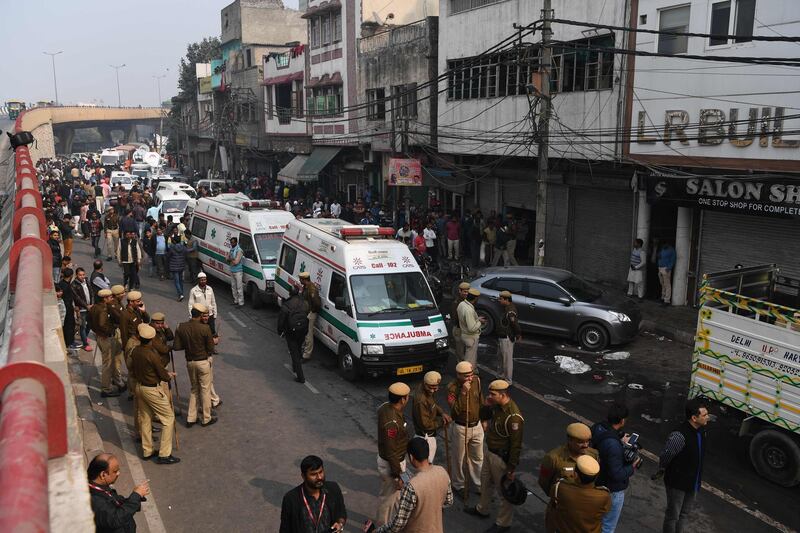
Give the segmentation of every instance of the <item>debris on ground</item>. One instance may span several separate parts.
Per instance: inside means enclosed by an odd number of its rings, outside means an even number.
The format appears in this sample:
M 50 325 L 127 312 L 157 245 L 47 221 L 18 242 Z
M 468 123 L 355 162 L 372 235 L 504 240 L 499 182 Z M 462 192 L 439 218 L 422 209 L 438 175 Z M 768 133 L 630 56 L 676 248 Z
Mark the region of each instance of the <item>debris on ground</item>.
M 658 424 L 662 423 L 662 419 L 648 415 L 643 413 L 641 416 L 646 421 Z
M 644 390 L 644 386 L 640 384 L 636 383 L 629 383 L 628 386 L 629 389 L 636 390 Z
M 581 374 L 590 371 L 591 367 L 587 364 L 579 360 L 563 355 L 556 355 L 554 358 L 559 365 L 560 369 L 570 374 Z
M 608 385 L 614 386 L 618 386 L 621 384 L 617 382 L 610 381 L 609 383 L 608 381 Z
M 566 398 L 561 396 L 549 394 L 545 394 L 544 397 L 546 400 L 558 402 L 569 402 L 572 401 L 568 398 Z
M 606 378 L 602 375 L 596 374 L 593 374 L 592 377 L 593 380 L 597 382 L 600 382 L 604 380 Z
M 608 360 L 624 360 L 630 358 L 630 352 L 624 351 L 619 351 L 617 352 L 610 353 L 603 355 L 603 359 Z

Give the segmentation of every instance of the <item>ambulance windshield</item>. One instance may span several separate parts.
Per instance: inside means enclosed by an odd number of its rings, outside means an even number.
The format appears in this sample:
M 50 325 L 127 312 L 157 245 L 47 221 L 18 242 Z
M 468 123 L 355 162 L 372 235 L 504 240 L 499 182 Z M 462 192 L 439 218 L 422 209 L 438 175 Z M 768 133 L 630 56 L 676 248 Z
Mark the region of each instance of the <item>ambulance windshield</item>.
M 362 314 L 371 315 L 393 312 L 436 308 L 434 300 L 423 274 L 419 272 L 400 272 L 396 273 L 359 275 L 351 276 L 350 280 L 357 312 Z
M 258 254 L 261 260 L 261 264 L 266 265 L 276 264 L 278 251 L 283 233 L 262 233 L 254 235 L 256 246 L 258 250 Z

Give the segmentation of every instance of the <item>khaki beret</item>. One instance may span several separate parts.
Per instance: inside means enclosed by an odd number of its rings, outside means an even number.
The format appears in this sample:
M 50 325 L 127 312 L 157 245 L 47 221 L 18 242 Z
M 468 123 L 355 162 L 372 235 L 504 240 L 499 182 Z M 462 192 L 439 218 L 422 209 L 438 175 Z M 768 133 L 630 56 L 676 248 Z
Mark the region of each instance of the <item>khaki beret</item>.
M 424 376 L 424 383 L 427 385 L 437 385 L 441 383 L 442 377 L 440 373 L 436 371 L 428 371 Z
M 155 329 L 151 326 L 147 324 L 139 324 L 137 327 L 138 334 L 140 338 L 145 339 L 151 339 L 155 337 L 156 333 Z
M 161 312 L 157 312 L 151 315 L 151 321 L 164 321 L 165 319 L 165 314 Z
M 125 287 L 121 285 L 115 285 L 111 287 L 111 290 L 112 294 L 117 295 L 124 294 L 125 292 Z
M 198 303 L 196 303 L 191 307 L 195 310 L 201 313 L 208 313 L 208 308 L 204 304 Z
M 198 280 L 200 278 L 205 278 L 208 276 L 203 272 L 199 272 L 197 276 Z
M 139 291 L 130 291 L 127 295 L 127 300 L 130 301 L 141 300 L 143 294 Z
M 512 295 L 509 291 L 505 290 L 499 293 L 499 296 L 506 299 L 512 299 Z
M 306 272 L 302 272 L 299 274 L 299 278 L 302 279 L 310 279 L 310 273 Z
M 580 440 L 590 440 L 592 436 L 590 428 L 586 425 L 582 423 L 572 423 L 567 426 L 567 436 L 573 438 Z
M 108 289 L 100 289 L 102 290 L 98 291 L 98 295 L 100 298 L 104 298 L 113 295 L 112 291 Z
M 458 287 L 461 290 L 467 290 L 470 288 L 470 284 L 466 282 L 461 282 Z
M 473 367 L 471 363 L 467 361 L 462 361 L 457 364 L 456 368 L 456 372 L 458 373 L 465 374 L 473 372 Z
M 507 381 L 500 379 L 491 382 L 489 386 L 489 391 L 507 391 L 510 385 Z
M 470 288 L 468 292 L 469 295 L 474 296 L 480 296 L 481 292 L 474 288 Z
M 410 387 L 406 384 L 402 382 L 396 382 L 391 385 L 388 390 L 391 393 L 398 396 L 406 396 L 410 394 Z
M 600 466 L 597 460 L 592 457 L 588 455 L 581 455 L 576 462 L 578 470 L 585 475 L 590 476 L 596 476 L 600 470 Z

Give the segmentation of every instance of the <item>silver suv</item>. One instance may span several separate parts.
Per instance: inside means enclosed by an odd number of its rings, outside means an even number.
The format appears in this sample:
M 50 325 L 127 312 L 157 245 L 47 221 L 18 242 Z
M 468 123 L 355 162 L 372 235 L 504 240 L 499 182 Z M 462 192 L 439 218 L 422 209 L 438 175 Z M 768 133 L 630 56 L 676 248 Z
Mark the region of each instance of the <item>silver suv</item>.
M 517 309 L 521 328 L 524 332 L 562 337 L 577 341 L 584 349 L 596 351 L 611 345 L 627 343 L 638 335 L 641 313 L 631 299 L 610 294 L 576 276 L 569 271 L 546 267 L 502 267 L 483 269 L 469 284 L 481 292 L 476 307 L 478 315 L 487 318 L 482 335 L 491 335 L 503 313 L 498 297 L 501 291 L 508 290 Z

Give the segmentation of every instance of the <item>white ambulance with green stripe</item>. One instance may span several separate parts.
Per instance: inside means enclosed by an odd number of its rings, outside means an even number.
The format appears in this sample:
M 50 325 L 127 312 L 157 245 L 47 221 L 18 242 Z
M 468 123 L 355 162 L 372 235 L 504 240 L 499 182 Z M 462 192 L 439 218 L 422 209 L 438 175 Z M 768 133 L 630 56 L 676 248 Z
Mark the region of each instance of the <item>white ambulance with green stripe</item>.
M 338 356 L 339 369 L 346 379 L 353 380 L 363 375 L 391 374 L 400 376 L 445 366 L 448 356 L 448 336 L 445 324 L 427 281 L 408 247 L 394 238 L 394 229 L 375 226 L 355 226 L 338 219 L 303 219 L 291 221 L 283 237 L 276 276 L 276 292 L 280 298 L 288 298 L 288 290 L 292 285 L 300 287 L 299 274 L 307 271 L 319 289 L 322 307 L 314 326 L 315 337 Z
M 230 249 L 230 239 L 236 237 L 244 256 L 243 275 L 246 297 L 255 309 L 263 303 L 275 300 L 274 282 L 277 259 L 281 240 L 288 223 L 294 218 L 292 214 L 282 209 L 279 204 L 268 201 L 253 200 L 241 193 L 226 193 L 210 198 L 200 198 L 192 215 L 190 229 L 198 243 L 198 256 L 206 273 L 230 283 L 230 267 L 225 260 Z

